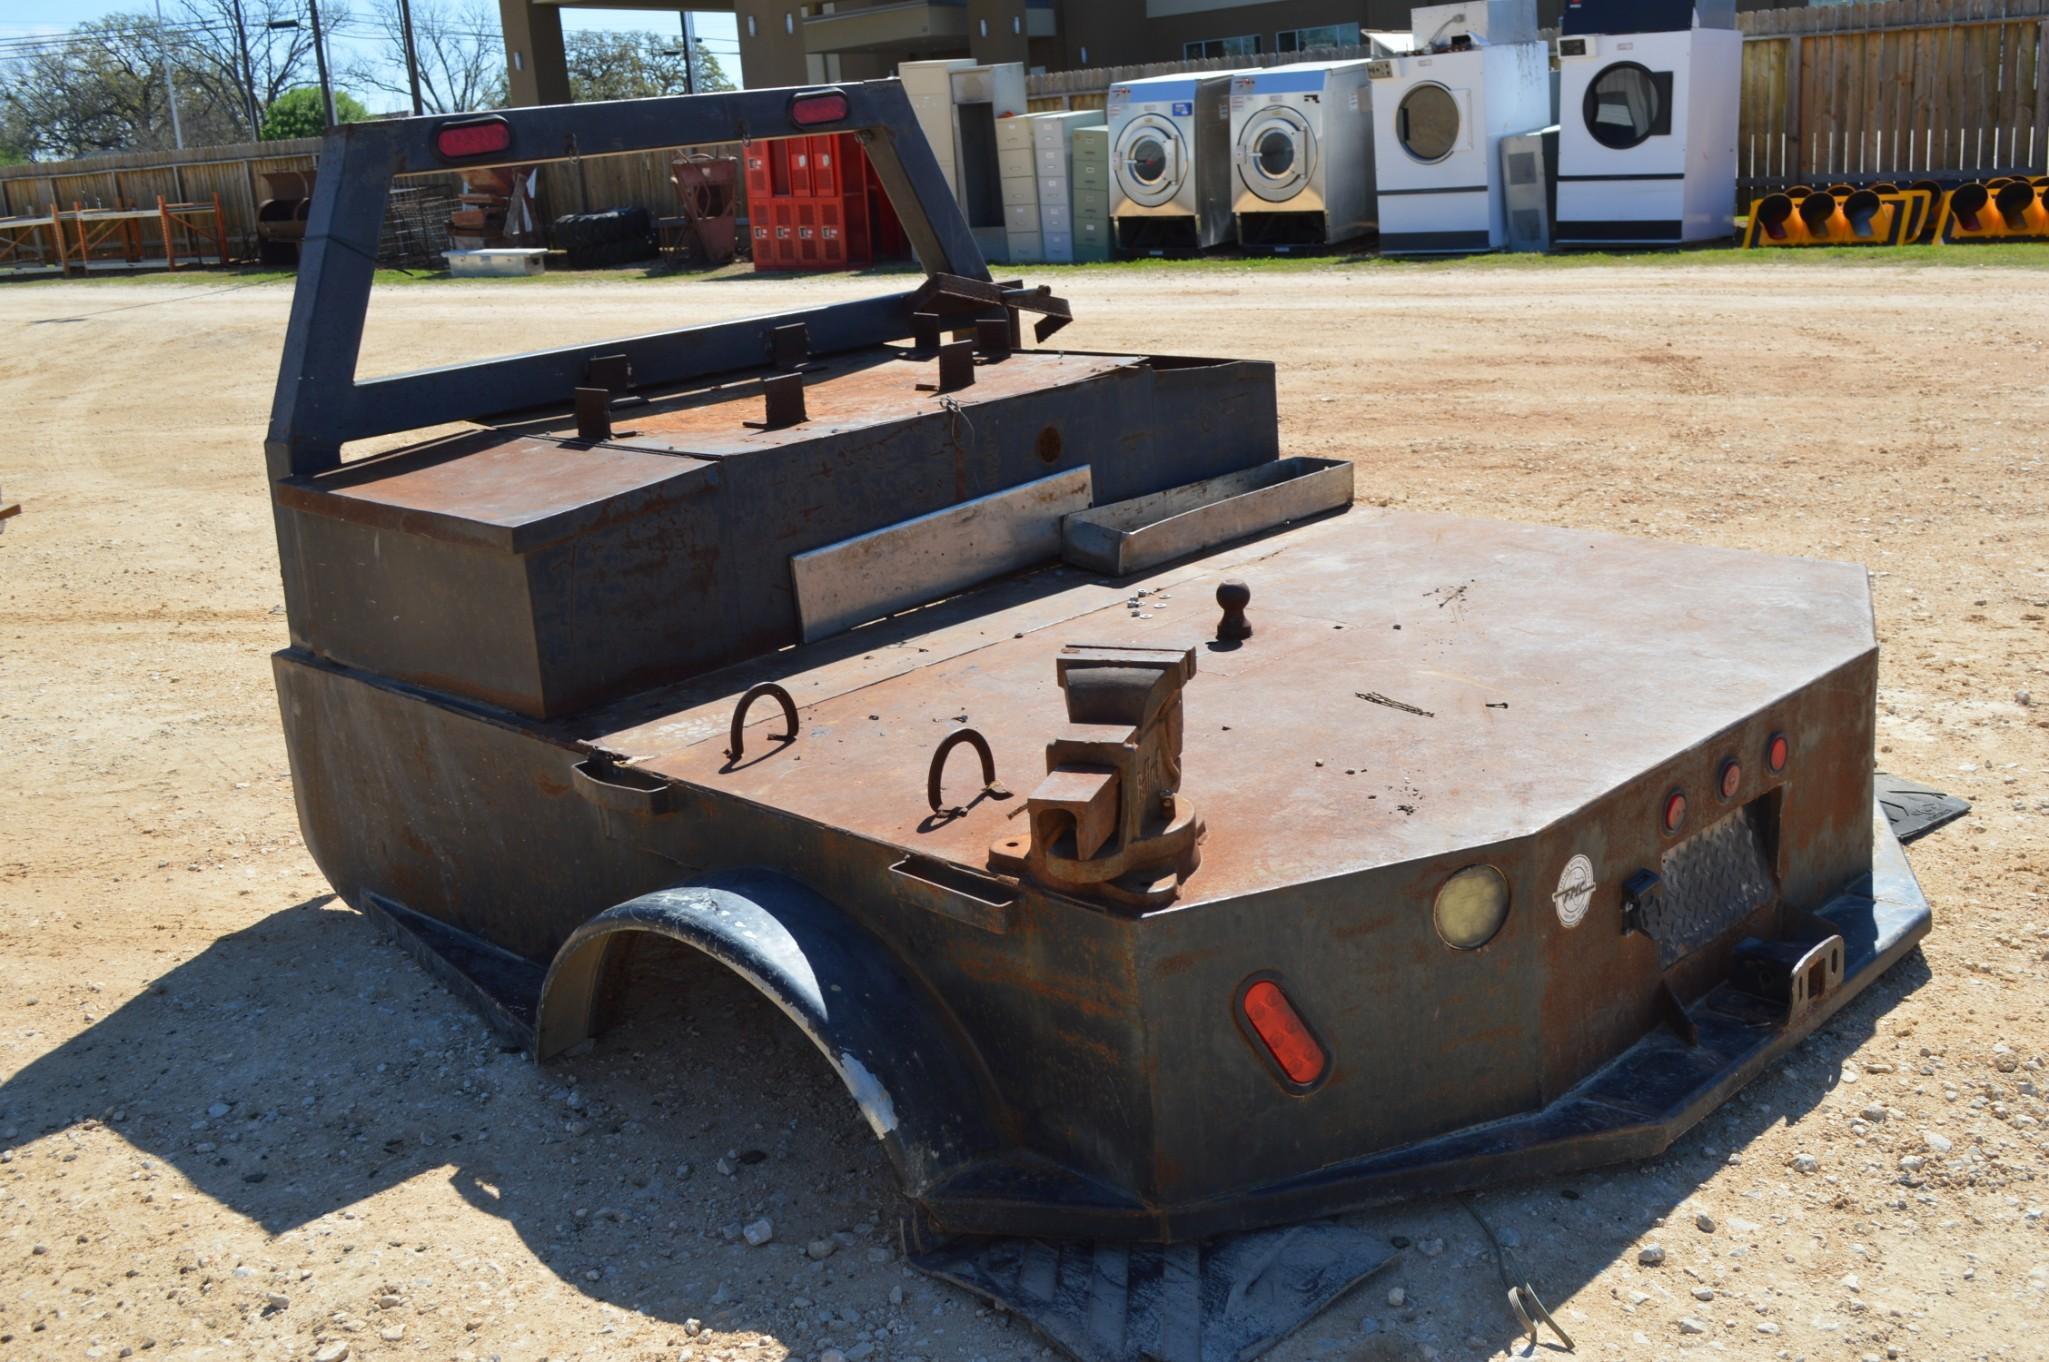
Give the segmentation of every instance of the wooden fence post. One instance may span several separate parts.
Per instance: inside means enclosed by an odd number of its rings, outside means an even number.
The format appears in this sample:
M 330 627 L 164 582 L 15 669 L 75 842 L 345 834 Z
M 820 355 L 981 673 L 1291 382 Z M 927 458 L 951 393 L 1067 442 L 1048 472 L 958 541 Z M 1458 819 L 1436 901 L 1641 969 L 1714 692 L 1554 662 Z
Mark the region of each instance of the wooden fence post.
M 2049 16 L 2038 20 L 2037 53 L 2035 70 L 2036 100 L 2033 124 L 2032 168 L 2049 174 Z
M 1785 71 L 1785 135 L 1788 151 L 1785 163 L 1785 175 L 1796 182 L 1802 178 L 1807 158 L 1804 137 L 1802 69 L 1804 39 L 1797 32 L 1787 36 L 1788 50 Z

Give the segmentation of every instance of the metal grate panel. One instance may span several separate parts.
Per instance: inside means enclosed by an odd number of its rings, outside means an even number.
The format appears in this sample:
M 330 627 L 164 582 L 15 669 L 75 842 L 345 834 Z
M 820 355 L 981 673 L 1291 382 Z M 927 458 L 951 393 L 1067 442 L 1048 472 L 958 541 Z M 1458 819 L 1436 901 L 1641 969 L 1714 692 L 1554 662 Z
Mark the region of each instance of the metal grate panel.
M 1674 845 L 1661 858 L 1662 891 L 1643 911 L 1644 930 L 1658 943 L 1661 966 L 1668 967 L 1716 938 L 1776 896 L 1775 874 L 1754 805 L 1730 814 Z

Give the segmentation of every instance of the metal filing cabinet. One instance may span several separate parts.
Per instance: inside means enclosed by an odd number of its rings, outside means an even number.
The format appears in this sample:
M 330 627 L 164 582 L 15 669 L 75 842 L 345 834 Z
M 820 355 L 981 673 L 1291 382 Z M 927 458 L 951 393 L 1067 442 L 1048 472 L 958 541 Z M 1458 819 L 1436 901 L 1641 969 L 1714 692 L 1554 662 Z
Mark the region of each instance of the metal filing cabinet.
M 1070 138 L 1071 210 L 1074 257 L 1076 261 L 1104 261 L 1112 258 L 1109 212 L 1109 144 L 1107 126 L 1089 126 L 1075 129 Z
M 1044 260 L 1064 263 L 1074 260 L 1073 195 L 1073 138 L 1077 132 L 1105 126 L 1102 110 L 1051 111 L 1030 118 L 1033 143 Z
M 1044 259 L 1033 138 L 1034 116 L 1019 116 L 999 120 L 995 128 L 1008 261 L 1030 264 Z

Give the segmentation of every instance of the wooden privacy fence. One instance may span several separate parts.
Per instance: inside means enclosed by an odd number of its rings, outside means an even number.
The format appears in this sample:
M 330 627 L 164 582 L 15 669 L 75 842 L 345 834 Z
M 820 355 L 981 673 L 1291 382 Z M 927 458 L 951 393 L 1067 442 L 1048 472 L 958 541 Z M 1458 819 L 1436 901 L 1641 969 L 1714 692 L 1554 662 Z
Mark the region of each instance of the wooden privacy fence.
M 219 195 L 225 232 L 233 255 L 247 260 L 257 252 L 256 211 L 264 197 L 263 175 L 279 171 L 315 170 L 320 139 L 295 140 L 154 152 L 118 153 L 83 160 L 0 167 L 0 219 L 47 218 L 53 206 L 69 215 L 77 204 L 89 210 L 153 207 L 159 195 L 171 203 L 208 202 Z M 657 218 L 676 215 L 679 203 L 669 177 L 673 151 L 663 150 L 552 163 L 542 167 L 542 204 L 547 215 L 641 206 Z M 452 208 L 460 177 L 450 171 L 404 177 L 397 183 L 427 189 Z M 738 155 L 738 146 L 701 148 L 714 154 Z
M 2040 174 L 2049 166 L 2049 0 L 1888 0 L 1878 3 L 1758 11 L 1738 15 L 1745 41 L 1739 128 L 1739 202 L 1745 206 L 1756 193 L 1792 184 L 1928 178 L 1946 182 L 2007 174 Z
M 159 196 L 173 203 L 209 202 L 218 194 L 230 248 L 238 257 L 255 254 L 256 205 L 263 199 L 261 175 L 273 171 L 304 171 L 312 168 L 319 139 L 294 140 L 153 152 L 115 153 L 83 160 L 0 167 L 0 217 L 46 216 L 53 205 L 68 214 L 75 205 L 104 210 L 153 206 Z

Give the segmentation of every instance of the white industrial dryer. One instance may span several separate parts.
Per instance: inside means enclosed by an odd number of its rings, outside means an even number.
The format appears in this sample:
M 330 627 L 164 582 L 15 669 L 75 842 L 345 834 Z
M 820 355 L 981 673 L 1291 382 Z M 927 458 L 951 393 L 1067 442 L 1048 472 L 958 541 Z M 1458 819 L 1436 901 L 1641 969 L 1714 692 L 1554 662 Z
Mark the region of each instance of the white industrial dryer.
M 1375 222 L 1371 96 L 1365 59 L 1295 64 L 1245 72 L 1232 80 L 1230 99 L 1233 189 L 1238 241 L 1244 245 L 1283 249 L 1300 245 L 1317 246 L 1345 241 L 1371 232 Z
M 1498 250 L 1506 241 L 1499 138 L 1550 122 L 1549 52 L 1537 35 L 1533 0 L 1476 0 L 1472 3 L 1423 7 L 1412 10 L 1412 53 L 1369 62 L 1380 250 L 1387 254 L 1447 253 Z
M 1228 240 L 1232 230 L 1229 99 L 1231 80 L 1239 72 L 1201 72 L 1143 78 L 1111 86 L 1107 102 L 1112 174 L 1111 215 L 1118 248 L 1128 252 L 1209 248 Z
M 1735 28 L 1734 0 L 1567 0 L 1557 45 L 1560 79 L 1556 244 L 1572 246 L 1647 245 L 1718 239 L 1732 233 L 1743 37 Z

